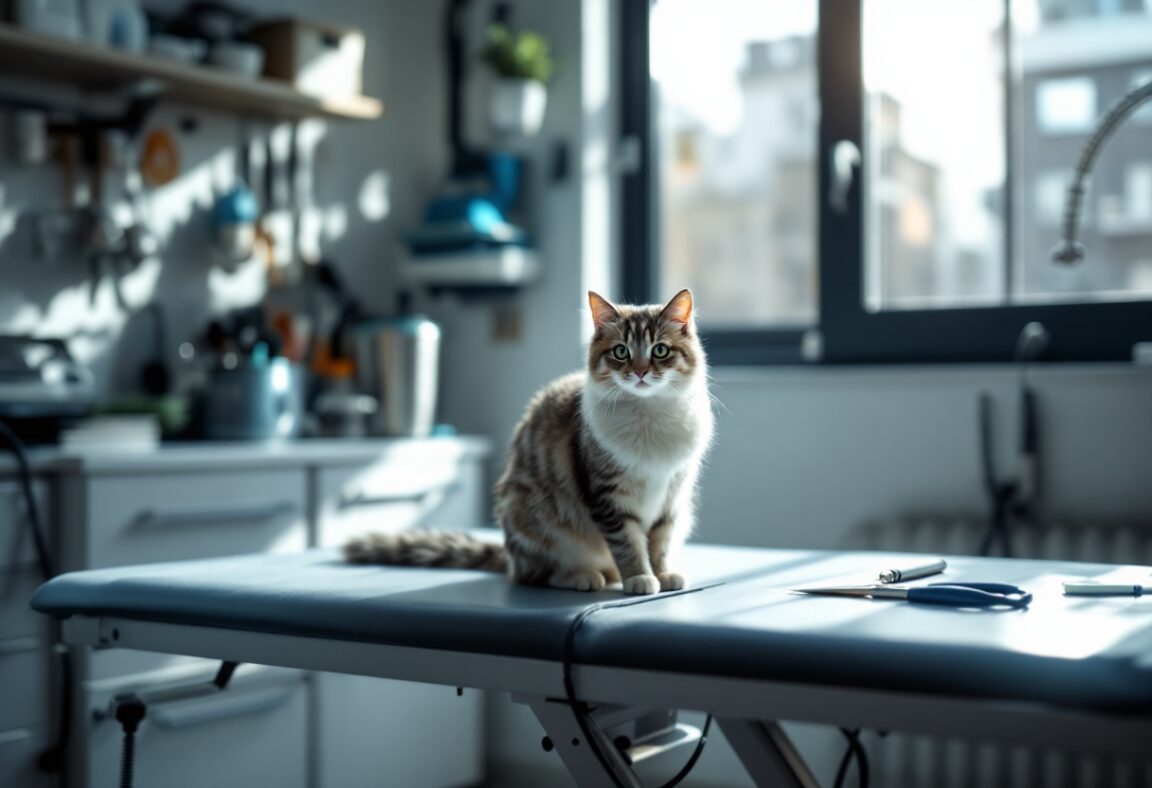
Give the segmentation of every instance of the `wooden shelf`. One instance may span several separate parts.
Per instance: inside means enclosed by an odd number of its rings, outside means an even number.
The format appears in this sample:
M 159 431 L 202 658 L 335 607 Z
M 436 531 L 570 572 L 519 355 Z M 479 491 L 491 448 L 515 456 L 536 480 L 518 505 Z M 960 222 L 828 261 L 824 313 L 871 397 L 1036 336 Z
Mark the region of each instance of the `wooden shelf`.
M 105 89 L 119 87 L 144 80 L 154 80 L 163 84 L 165 95 L 175 100 L 217 109 L 287 119 L 315 117 L 367 120 L 379 117 L 384 110 L 378 100 L 364 96 L 336 99 L 326 99 L 302 94 L 284 83 L 266 78 L 250 79 L 211 66 L 185 64 L 145 54 L 131 53 L 81 42 L 27 32 L 0 22 L 0 72 L 26 78 L 46 78 L 63 81 L 86 88 Z

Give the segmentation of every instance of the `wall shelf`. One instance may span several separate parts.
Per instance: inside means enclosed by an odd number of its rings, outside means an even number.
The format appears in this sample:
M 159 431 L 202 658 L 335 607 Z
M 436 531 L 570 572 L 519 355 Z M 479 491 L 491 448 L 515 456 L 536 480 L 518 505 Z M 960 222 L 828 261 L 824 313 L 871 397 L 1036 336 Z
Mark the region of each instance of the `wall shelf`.
M 45 78 L 63 81 L 89 89 L 105 89 L 121 87 L 143 80 L 156 80 L 164 85 L 164 94 L 171 99 L 210 108 L 287 119 L 314 117 L 367 120 L 379 117 L 384 110 L 380 101 L 366 96 L 327 99 L 306 95 L 281 82 L 265 78 L 246 78 L 211 66 L 180 63 L 145 54 L 131 53 L 87 43 L 26 32 L 9 24 L 0 23 L 0 74 L 6 73 L 25 78 Z
M 405 282 L 435 289 L 458 289 L 517 288 L 528 284 L 537 278 L 540 268 L 538 257 L 533 250 L 516 246 L 480 251 L 462 251 L 453 253 L 408 257 L 402 263 L 402 276 Z

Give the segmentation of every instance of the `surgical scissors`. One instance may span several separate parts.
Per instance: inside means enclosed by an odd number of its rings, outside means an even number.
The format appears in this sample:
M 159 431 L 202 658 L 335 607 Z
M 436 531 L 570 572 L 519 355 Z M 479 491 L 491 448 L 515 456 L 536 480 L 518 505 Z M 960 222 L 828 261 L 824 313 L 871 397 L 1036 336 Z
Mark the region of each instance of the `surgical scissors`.
M 1032 600 L 1032 594 L 1014 585 L 988 582 L 945 582 L 916 587 L 910 587 L 881 584 L 819 588 L 792 589 L 797 593 L 844 596 L 856 596 L 900 600 L 913 603 L 943 605 L 957 607 L 998 607 L 1025 608 Z

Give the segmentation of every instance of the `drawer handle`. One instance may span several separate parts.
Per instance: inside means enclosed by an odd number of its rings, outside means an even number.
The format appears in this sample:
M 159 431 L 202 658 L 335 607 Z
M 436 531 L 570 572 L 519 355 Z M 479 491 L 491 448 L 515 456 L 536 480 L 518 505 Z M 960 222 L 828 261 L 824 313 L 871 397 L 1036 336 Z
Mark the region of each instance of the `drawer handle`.
M 298 507 L 293 502 L 281 502 L 250 505 L 239 505 L 210 509 L 200 509 L 146 510 L 140 513 L 136 521 L 138 525 L 146 527 L 179 526 L 212 523 L 246 521 L 264 521 L 291 514 L 297 511 Z
M 423 507 L 430 507 L 440 502 L 445 497 L 459 486 L 459 482 L 454 481 L 445 484 L 420 491 L 407 491 L 388 493 L 369 494 L 362 491 L 357 491 L 344 494 L 339 503 L 339 508 L 344 509 L 365 506 L 372 506 L 399 503 L 416 503 Z
M 150 710 L 148 716 L 161 728 L 171 730 L 182 729 L 270 711 L 286 704 L 293 695 L 294 688 L 280 687 L 246 692 L 234 695 L 223 695 L 206 700 L 200 700 L 169 705 L 161 705 Z

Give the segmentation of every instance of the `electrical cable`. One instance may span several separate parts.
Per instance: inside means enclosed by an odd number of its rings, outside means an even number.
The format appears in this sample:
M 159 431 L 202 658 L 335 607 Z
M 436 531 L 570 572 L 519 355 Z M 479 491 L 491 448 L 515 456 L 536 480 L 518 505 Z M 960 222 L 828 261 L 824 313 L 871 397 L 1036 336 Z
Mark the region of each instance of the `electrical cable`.
M 712 715 L 708 714 L 702 727 L 700 733 L 700 738 L 691 755 L 679 772 L 668 781 L 660 788 L 674 788 L 682 782 L 691 772 L 702 754 L 713 719 Z
M 981 392 L 979 400 L 979 412 L 981 460 L 983 482 L 990 507 L 988 526 L 981 540 L 977 553 L 982 556 L 991 555 L 994 544 L 998 539 L 1001 543 L 1003 557 L 1011 557 L 1013 551 L 1011 536 L 1007 522 L 1009 504 L 1016 494 L 1016 484 L 1012 482 L 1001 483 L 997 480 L 993 456 L 993 430 L 991 398 L 987 392 Z
M 116 705 L 115 718 L 121 723 L 124 735 L 122 742 L 120 788 L 133 788 L 135 763 L 135 735 L 140 723 L 146 715 L 146 706 L 138 699 L 129 697 Z
M 859 738 L 861 731 L 857 729 L 851 729 L 840 727 L 840 731 L 847 740 L 847 746 L 836 773 L 834 784 L 834 788 L 842 788 L 845 781 L 850 763 L 855 759 L 857 766 L 858 785 L 862 788 L 868 788 L 870 779 L 869 764 L 866 752 Z
M 55 576 L 55 570 L 47 546 L 43 524 L 32 484 L 31 465 L 25 444 L 6 423 L 0 420 L 0 437 L 15 457 L 19 468 L 19 477 L 26 510 L 26 521 L 30 530 L 40 573 L 45 581 Z M 57 773 L 63 770 L 72 731 L 72 705 L 74 693 L 74 679 L 71 658 L 66 650 L 59 649 L 59 722 L 55 743 L 39 755 L 37 760 L 38 768 L 45 773 Z
M 607 776 L 616 788 L 625 788 L 592 733 L 587 720 L 589 707 L 576 696 L 572 674 L 576 633 L 588 617 L 600 610 L 657 601 L 671 597 L 698 592 L 717 585 L 713 584 L 641 598 L 594 604 L 584 608 L 577 614 L 567 630 L 563 646 L 562 671 L 566 700 L 588 745 Z M 684 766 L 668 781 L 659 788 L 675 788 L 692 770 L 702 754 L 712 721 L 712 715 L 708 714 L 701 730 L 701 736 Z
M 1018 335 L 1014 357 L 1018 372 L 1019 420 L 1020 431 L 1017 452 L 1019 462 L 1016 478 L 1003 482 L 998 481 L 993 458 L 992 398 L 986 391 L 979 395 L 979 433 L 983 482 L 990 506 L 989 524 L 978 549 L 978 555 L 991 556 L 995 541 L 1000 541 L 1002 557 L 1012 557 L 1014 553 L 1011 524 L 1012 517 L 1028 520 L 1032 515 L 1039 482 L 1040 423 L 1038 416 L 1037 397 L 1028 380 L 1028 367 L 1050 343 L 1050 335 L 1042 324 L 1029 321 Z
M 17 460 L 20 476 L 20 482 L 27 510 L 27 521 L 30 528 L 40 572 L 45 581 L 52 578 L 55 574 L 45 540 L 42 522 L 32 485 L 31 468 L 26 445 L 4 422 L 0 420 L 0 434 Z

